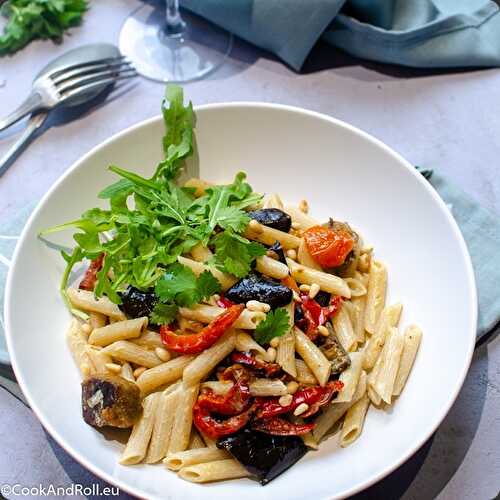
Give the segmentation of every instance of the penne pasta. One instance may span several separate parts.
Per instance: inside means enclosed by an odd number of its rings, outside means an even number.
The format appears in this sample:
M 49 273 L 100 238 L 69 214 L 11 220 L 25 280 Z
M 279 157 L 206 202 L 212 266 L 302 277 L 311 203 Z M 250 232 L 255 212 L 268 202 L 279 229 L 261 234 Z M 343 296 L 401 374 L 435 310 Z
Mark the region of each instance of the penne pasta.
M 165 391 L 161 393 L 159 399 L 155 414 L 153 427 L 149 447 L 145 459 L 145 463 L 157 463 L 166 456 L 170 441 L 177 404 L 180 394 L 178 387 L 170 392 Z
M 150 440 L 153 428 L 156 410 L 160 397 L 160 393 L 155 393 L 146 397 L 143 401 L 143 412 L 139 420 L 133 427 L 132 432 L 119 462 L 124 465 L 130 465 L 140 463 L 146 455 L 147 448 Z
M 364 316 L 366 303 L 366 296 L 361 296 L 359 297 L 353 297 L 351 301 L 350 316 L 355 338 L 358 344 L 363 343 L 365 339 Z
M 400 395 L 406 383 L 408 377 L 411 370 L 419 348 L 422 336 L 422 332 L 420 328 L 414 325 L 407 328 L 404 334 L 404 344 L 400 363 L 394 384 L 393 395 L 398 396 Z
M 243 332 L 239 332 L 236 336 L 235 345 L 235 349 L 241 352 L 249 352 L 253 351 L 257 352 L 261 354 L 265 357 L 267 356 L 267 351 L 259 344 L 247 333 Z
M 348 285 L 351 292 L 351 296 L 352 298 L 356 297 L 360 297 L 365 295 L 367 294 L 367 290 L 365 286 L 361 281 L 356 278 L 352 277 L 346 277 L 348 278 L 344 278 L 344 280 L 347 284 Z
M 233 459 L 224 459 L 183 467 L 179 472 L 179 477 L 185 480 L 196 483 L 202 483 L 228 479 L 240 478 L 249 476 L 249 474 L 246 470 L 240 463 Z
M 110 373 L 106 365 L 113 362 L 112 361 L 111 357 L 107 354 L 97 349 L 92 346 L 88 345 L 86 349 L 86 353 L 91 361 L 91 364 L 93 368 L 91 371 L 92 374 L 103 374 Z
M 193 247 L 190 252 L 192 257 L 195 261 L 202 262 L 206 262 L 210 260 L 213 256 L 213 255 L 212 251 L 201 243 L 199 243 Z
M 83 376 L 89 375 L 94 369 L 92 362 L 89 357 L 87 350 L 87 342 L 79 322 L 76 318 L 72 318 L 70 325 L 67 332 L 67 342 L 75 362 Z
M 104 314 L 96 312 L 90 312 L 89 315 L 89 323 L 92 329 L 100 328 L 106 325 L 107 323 L 107 318 Z
M 291 234 L 257 223 L 258 230 L 253 229 L 248 226 L 244 234 L 246 238 L 260 242 L 266 245 L 272 245 L 278 240 L 284 250 L 295 249 L 299 247 L 301 239 Z
M 348 311 L 345 307 L 341 307 L 339 311 L 334 316 L 332 320 L 332 324 L 337 338 L 342 346 L 346 351 L 351 352 L 356 350 L 358 341 L 354 331 Z
M 310 285 L 317 283 L 320 287 L 321 290 L 348 298 L 350 298 L 351 294 L 349 287 L 342 278 L 298 264 L 291 259 L 287 258 L 287 263 L 291 271 L 291 274 L 297 282 Z
M 190 438 L 192 425 L 192 410 L 199 391 L 199 384 L 194 385 L 194 386 L 187 388 L 183 386 L 180 387 L 180 395 L 178 399 L 170 441 L 168 449 L 168 454 L 186 450 L 188 446 Z
M 285 206 L 284 211 L 292 218 L 292 223 L 296 223 L 299 229 L 306 230 L 311 227 L 319 225 L 318 221 L 301 210 L 297 207 L 293 206 Z
M 209 437 L 202 433 L 200 433 L 201 436 L 205 443 L 208 448 L 217 448 L 217 442 L 213 439 Z
M 280 380 L 276 379 L 272 379 L 260 378 L 262 379 L 257 379 L 250 383 L 249 387 L 250 389 L 250 394 L 255 397 L 280 396 L 287 394 L 287 388 L 285 384 Z
M 371 262 L 367 292 L 367 299 L 365 313 L 365 330 L 372 334 L 376 331 L 375 330 L 379 317 L 384 307 L 387 285 L 387 270 L 384 264 L 379 261 L 373 261 Z
M 279 195 L 275 193 L 269 196 L 264 202 L 262 208 L 277 208 L 281 210 L 283 210 L 283 203 Z
M 394 387 L 394 385 L 400 362 L 404 344 L 404 335 L 396 328 L 390 328 L 384 349 L 381 354 L 380 368 L 378 372 L 375 380 L 372 386 L 374 391 L 378 393 L 381 398 L 385 403 L 390 404 Z
M 120 375 L 124 378 L 130 381 L 135 382 L 135 378 L 133 374 L 133 370 L 130 364 L 126 362 L 122 364 L 121 371 Z
M 317 385 L 318 382 L 315 376 L 308 366 L 303 360 L 299 359 L 295 359 L 295 363 L 296 369 L 297 374 L 295 378 L 297 382 L 301 384 L 308 385 Z
M 201 353 L 184 369 L 183 376 L 183 381 L 186 387 L 192 386 L 206 377 L 214 368 L 219 363 L 234 350 L 236 339 L 236 332 L 232 329 L 230 329 L 216 342 L 210 347 Z
M 230 457 L 229 453 L 224 450 L 222 450 L 215 448 L 202 447 L 202 448 L 188 450 L 170 454 L 165 458 L 164 462 L 169 469 L 172 470 L 177 471 L 184 467 L 193 465 L 221 460 L 229 459 Z
M 179 310 L 180 315 L 188 319 L 201 322 L 202 323 L 209 323 L 222 313 L 225 309 L 215 306 L 201 304 L 192 306 L 191 308 L 180 307 Z M 247 309 L 244 309 L 239 317 L 236 321 L 233 326 L 240 329 L 255 329 L 258 323 L 267 317 L 265 313 L 258 311 L 251 311 Z
M 363 365 L 365 369 L 371 369 L 374 365 L 384 345 L 389 328 L 397 326 L 402 312 L 402 304 L 398 303 L 393 305 L 385 307 L 382 312 L 377 323 L 374 333 L 367 343 L 364 351 L 365 353 L 364 363 Z
M 351 444 L 358 438 L 362 431 L 365 418 L 370 402 L 368 395 L 364 394 L 360 400 L 355 403 L 348 409 L 344 419 L 340 436 L 340 446 L 345 447 Z
M 267 276 L 278 279 L 283 279 L 289 275 L 289 271 L 288 266 L 276 260 L 266 256 L 261 256 L 256 259 L 256 270 L 261 273 Z
M 297 377 L 297 371 L 295 357 L 295 335 L 293 329 L 294 319 L 293 321 L 295 308 L 293 300 L 290 304 L 285 307 L 289 317 L 289 331 L 279 338 L 279 343 L 277 349 L 276 361 L 282 368 L 282 369 L 293 377 Z
M 149 348 L 164 347 L 164 345 L 162 341 L 159 333 L 151 330 L 145 330 L 139 337 L 129 340 L 137 345 L 142 346 Z
M 143 317 L 134 319 L 121 321 L 93 330 L 89 337 L 88 342 L 93 345 L 104 346 L 108 345 L 119 340 L 124 340 L 139 337 L 146 329 L 148 322 L 148 317 Z
M 324 386 L 328 380 L 331 370 L 331 364 L 318 347 L 299 329 L 295 327 L 294 329 L 295 339 L 295 349 L 305 362 L 318 381 L 321 386 Z
M 350 407 L 350 403 L 340 403 L 338 404 L 332 404 L 328 405 L 321 415 L 318 416 L 315 421 L 315 426 L 312 432 L 313 437 L 318 444 L 327 433 L 344 415 Z
M 154 352 L 125 340 L 119 340 L 109 345 L 103 349 L 103 352 L 107 353 L 113 358 L 123 361 L 129 362 L 149 368 L 156 366 L 162 363 L 162 362 Z
M 223 290 L 227 290 L 232 286 L 238 281 L 235 277 L 227 273 L 222 272 L 217 269 L 213 266 L 208 265 L 194 260 L 179 256 L 177 260 L 181 264 L 190 268 L 194 273 L 197 276 L 201 275 L 206 270 L 210 271 L 213 275 L 219 282 Z
M 148 394 L 158 387 L 181 378 L 185 368 L 195 357 L 191 355 L 183 355 L 145 371 L 137 378 L 136 382 L 140 389 L 142 394 Z
M 205 448 L 205 444 L 203 440 L 197 431 L 193 428 L 191 432 L 191 435 L 188 446 L 188 450 L 193 450 L 203 448 Z
M 96 312 L 117 320 L 125 320 L 126 318 L 123 312 L 119 309 L 117 305 L 112 302 L 106 297 L 101 297 L 96 300 L 94 293 L 89 291 L 71 288 L 67 288 L 66 292 L 71 303 L 75 308 L 90 312 Z
M 339 379 L 344 385 L 337 397 L 331 402 L 335 404 L 352 401 L 361 375 L 363 360 L 363 352 L 355 352 L 349 354 L 351 361 L 351 363 L 349 367 L 341 373 Z

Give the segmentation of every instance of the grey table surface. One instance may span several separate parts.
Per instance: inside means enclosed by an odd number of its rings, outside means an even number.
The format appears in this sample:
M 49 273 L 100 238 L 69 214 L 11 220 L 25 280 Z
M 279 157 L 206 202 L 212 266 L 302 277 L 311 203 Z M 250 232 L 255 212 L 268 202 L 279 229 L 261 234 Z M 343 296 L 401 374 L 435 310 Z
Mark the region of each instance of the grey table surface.
M 416 164 L 440 169 L 488 208 L 500 214 L 500 183 L 498 179 L 498 164 L 500 156 L 500 69 L 443 72 L 405 69 L 373 64 L 351 58 L 320 43 L 308 60 L 303 72 L 297 74 L 268 54 L 238 40 L 225 66 L 206 79 L 185 86 L 186 95 L 196 104 L 242 100 L 276 102 L 304 107 L 342 119 L 378 137 Z M 464 386 L 455 404 L 438 430 L 416 455 L 388 477 L 356 497 L 362 499 L 381 498 L 428 499 L 494 499 L 500 490 L 500 340 L 495 333 L 477 348 Z M 41 197 L 57 178 L 80 156 L 111 135 L 141 120 L 157 114 L 164 89 L 163 85 L 143 80 L 114 91 L 105 102 L 98 102 L 90 109 L 77 109 L 69 113 L 58 112 L 0 181 L 0 219 L 4 220 Z M 45 432 L 30 410 L 5 390 L 0 389 L 0 483 L 31 485 L 104 484 L 67 455 Z M 98 41 L 116 42 L 121 24 L 128 13 L 141 3 L 136 0 L 108 0 L 93 3 L 83 26 L 73 30 L 61 46 L 46 42 L 35 43 L 13 57 L 0 59 L 0 106 L 0 115 L 4 115 L 27 94 L 32 78 L 44 64 L 67 49 Z M 4 152 L 22 126 L 0 136 L 0 153 Z

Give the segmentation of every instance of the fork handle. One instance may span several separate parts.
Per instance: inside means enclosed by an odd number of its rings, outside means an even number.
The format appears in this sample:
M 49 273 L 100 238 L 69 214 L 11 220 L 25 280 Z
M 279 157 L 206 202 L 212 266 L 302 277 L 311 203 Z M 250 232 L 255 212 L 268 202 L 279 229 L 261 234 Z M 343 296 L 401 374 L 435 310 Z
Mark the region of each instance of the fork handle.
M 26 128 L 18 139 L 10 148 L 2 158 L 0 158 L 0 177 L 5 173 L 12 164 L 17 155 L 20 153 L 24 146 L 32 136 L 43 124 L 48 116 L 48 112 L 42 112 L 31 117 Z
M 32 92 L 28 97 L 18 108 L 6 117 L 0 120 L 0 131 L 5 129 L 19 120 L 25 116 L 36 111 L 40 110 L 42 107 L 42 98 L 38 92 Z

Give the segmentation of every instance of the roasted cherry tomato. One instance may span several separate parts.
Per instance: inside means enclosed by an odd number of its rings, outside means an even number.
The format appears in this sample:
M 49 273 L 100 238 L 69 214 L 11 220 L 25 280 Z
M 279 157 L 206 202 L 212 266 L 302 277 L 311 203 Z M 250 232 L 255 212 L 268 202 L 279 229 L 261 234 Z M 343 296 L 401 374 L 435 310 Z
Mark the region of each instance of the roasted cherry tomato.
M 254 429 L 268 434 L 282 436 L 302 435 L 312 431 L 315 425 L 314 423 L 302 424 L 296 424 L 279 417 L 271 417 L 273 418 L 260 419 L 253 422 L 250 426 Z
M 335 315 L 341 307 L 343 298 L 339 296 L 335 296 L 330 299 L 330 304 L 326 307 L 321 307 L 316 300 L 312 299 L 307 294 L 302 294 L 301 297 L 302 302 L 301 307 L 303 314 L 303 318 L 296 322 L 299 328 L 303 329 L 308 336 L 313 340 L 317 337 L 317 327 L 326 323 L 326 321 Z
M 208 325 L 199 332 L 192 334 L 177 334 L 171 330 L 167 325 L 160 326 L 160 334 L 163 344 L 170 350 L 184 354 L 196 354 L 206 349 L 215 343 L 232 325 L 237 320 L 244 308 L 244 305 L 241 304 L 230 307 L 218 316 Z
M 93 260 L 92 260 L 82 280 L 79 285 L 79 288 L 84 290 L 93 291 L 95 287 L 95 285 L 97 278 L 97 273 L 102 269 L 104 258 L 104 253 L 103 253 Z
M 351 235 L 347 230 L 341 229 L 333 229 L 321 226 L 313 226 L 304 232 L 304 237 L 308 251 L 315 261 L 324 268 L 334 268 L 343 264 L 347 256 L 352 250 L 354 246 L 354 241 Z

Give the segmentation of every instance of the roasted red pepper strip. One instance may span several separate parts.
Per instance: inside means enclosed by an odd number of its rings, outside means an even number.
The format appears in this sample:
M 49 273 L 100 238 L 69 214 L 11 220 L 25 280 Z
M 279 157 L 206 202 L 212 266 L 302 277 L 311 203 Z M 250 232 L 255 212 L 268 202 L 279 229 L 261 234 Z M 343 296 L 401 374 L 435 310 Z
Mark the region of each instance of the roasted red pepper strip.
M 79 289 L 85 290 L 92 291 L 94 290 L 97 277 L 97 273 L 102 269 L 104 257 L 104 252 L 96 258 L 91 261 L 88 267 L 82 280 L 79 285 Z
M 198 398 L 197 404 L 201 408 L 210 412 L 214 412 L 223 415 L 235 415 L 241 413 L 247 409 L 250 403 L 250 393 L 248 383 L 236 382 L 227 393 L 226 395 L 217 395 L 211 390 L 206 390 L 202 392 Z
M 311 431 L 315 425 L 314 423 L 302 424 L 295 424 L 279 417 L 271 417 L 273 418 L 262 419 L 254 421 L 250 426 L 254 429 L 268 434 L 285 436 L 290 435 L 302 435 Z
M 342 297 L 336 296 L 331 299 L 329 306 L 325 307 L 320 306 L 316 301 L 305 294 L 301 294 L 301 298 L 302 302 L 301 306 L 303 311 L 306 322 L 305 333 L 309 336 L 316 336 L 317 327 L 325 324 L 327 320 L 334 316 L 340 308 L 342 304 Z
M 216 302 L 218 306 L 225 309 L 229 308 L 234 305 L 234 303 L 228 299 L 223 296 L 225 295 L 221 295 L 219 299 Z
M 325 387 L 316 386 L 306 388 L 293 394 L 292 402 L 287 406 L 280 405 L 279 398 L 256 398 L 257 407 L 257 418 L 269 418 L 294 411 L 300 404 L 305 403 L 315 410 L 313 411 L 308 410 L 305 416 L 309 416 L 316 412 L 322 406 L 328 403 L 332 397 L 334 393 L 339 391 L 343 387 L 343 383 L 339 381 L 333 381 L 327 383 Z
M 184 354 L 196 354 L 204 350 L 214 344 L 225 332 L 237 320 L 244 308 L 243 304 L 233 306 L 226 310 L 218 316 L 208 325 L 199 332 L 192 334 L 177 334 L 169 329 L 167 325 L 160 326 L 160 334 L 163 344 L 170 350 Z
M 193 408 L 193 422 L 197 429 L 202 433 L 213 439 L 215 439 L 232 434 L 236 432 L 247 424 L 253 412 L 253 407 L 251 407 L 246 411 L 238 415 L 231 417 L 224 421 L 220 421 L 211 416 L 209 410 L 201 407 L 197 401 Z
M 300 291 L 296 281 L 291 275 L 287 276 L 281 280 L 281 284 L 282 284 L 293 290 L 298 293 L 300 293 Z
M 239 352 L 233 352 L 231 359 L 234 363 L 238 363 L 255 369 L 264 371 L 267 376 L 271 376 L 277 374 L 281 369 L 280 365 L 276 363 L 271 363 L 260 361 L 249 355 L 245 353 Z

